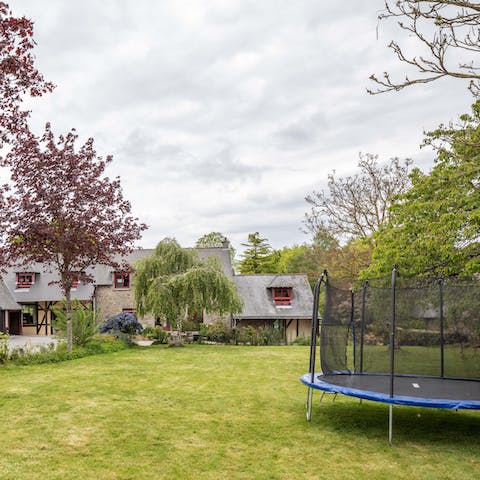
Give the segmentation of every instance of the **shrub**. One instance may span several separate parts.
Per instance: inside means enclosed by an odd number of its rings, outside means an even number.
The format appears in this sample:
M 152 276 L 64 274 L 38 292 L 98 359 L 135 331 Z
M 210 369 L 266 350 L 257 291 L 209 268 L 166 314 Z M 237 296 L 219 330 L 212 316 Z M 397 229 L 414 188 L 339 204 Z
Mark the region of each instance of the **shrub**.
M 143 330 L 143 326 L 139 323 L 136 317 L 133 313 L 127 312 L 123 312 L 108 319 L 100 326 L 99 331 L 101 333 L 113 333 L 116 337 L 120 333 L 131 336 L 137 334 L 141 334 Z
M 230 343 L 233 338 L 233 333 L 232 328 L 229 327 L 220 322 L 209 325 L 201 324 L 200 333 L 202 337 L 209 341 L 221 343 Z
M 79 346 L 84 346 L 92 338 L 96 331 L 98 324 L 96 315 L 94 311 L 85 307 L 79 301 L 72 301 L 72 340 L 74 345 Z M 67 318 L 65 310 L 53 307 L 52 310 L 55 315 L 54 321 L 52 322 L 57 334 L 62 337 L 66 337 L 67 323 Z
M 163 328 L 159 326 L 155 326 L 154 328 L 150 327 L 148 327 L 144 328 L 142 334 L 147 338 L 153 340 L 155 340 L 155 343 L 167 343 L 168 332 L 163 329 Z
M 279 345 L 284 344 L 283 336 L 281 330 L 277 328 L 269 326 L 260 327 L 257 334 L 258 336 L 258 340 L 260 345 Z
M 201 324 L 198 323 L 198 321 L 192 320 L 184 320 L 182 323 L 182 330 L 185 331 L 198 331 L 200 327 Z
M 296 337 L 292 342 L 293 345 L 305 346 L 309 346 L 310 345 L 311 337 Z
M 252 326 L 247 326 L 242 328 L 241 328 L 238 333 L 238 342 L 240 343 L 254 345 L 258 345 L 260 341 L 259 335 L 257 330 Z
M 29 365 L 49 363 L 53 363 L 80 358 L 92 355 L 116 352 L 124 349 L 128 347 L 127 343 L 118 339 L 111 335 L 96 335 L 82 347 L 75 346 L 72 352 L 68 352 L 66 342 L 61 342 L 54 346 L 49 346 L 39 351 L 31 351 L 20 349 L 13 350 L 10 357 L 10 361 L 15 364 L 24 365 Z
M 10 354 L 10 349 L 8 341 L 9 335 L 5 333 L 0 332 L 0 363 L 5 363 L 9 360 Z

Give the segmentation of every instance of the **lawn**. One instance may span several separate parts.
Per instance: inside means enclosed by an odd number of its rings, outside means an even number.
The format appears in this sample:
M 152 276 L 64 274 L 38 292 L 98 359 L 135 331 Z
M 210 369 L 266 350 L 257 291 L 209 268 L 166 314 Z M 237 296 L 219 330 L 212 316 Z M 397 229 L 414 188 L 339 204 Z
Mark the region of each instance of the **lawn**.
M 306 423 L 304 405 L 306 389 L 297 378 L 308 369 L 308 347 L 250 347 L 191 345 L 183 348 L 151 347 L 139 348 L 48 365 L 3 367 L 0 371 L 0 406 L 3 418 L 1 429 L 3 453 L 0 459 L 0 479 L 7 479 L 139 479 L 378 479 L 478 479 L 480 470 L 480 412 L 456 412 L 400 407 L 395 407 L 393 448 L 387 444 L 388 406 L 341 397 L 333 403 L 330 395 L 320 404 L 316 393 L 312 422 Z

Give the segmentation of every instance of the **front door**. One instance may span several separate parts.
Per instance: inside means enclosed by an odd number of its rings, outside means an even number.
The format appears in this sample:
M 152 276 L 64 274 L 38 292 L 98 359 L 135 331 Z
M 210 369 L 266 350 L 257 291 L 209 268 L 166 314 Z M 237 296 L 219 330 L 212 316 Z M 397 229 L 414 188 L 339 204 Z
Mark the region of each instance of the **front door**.
M 9 334 L 12 335 L 21 335 L 22 333 L 21 312 L 19 311 L 10 311 L 8 312 L 9 318 Z

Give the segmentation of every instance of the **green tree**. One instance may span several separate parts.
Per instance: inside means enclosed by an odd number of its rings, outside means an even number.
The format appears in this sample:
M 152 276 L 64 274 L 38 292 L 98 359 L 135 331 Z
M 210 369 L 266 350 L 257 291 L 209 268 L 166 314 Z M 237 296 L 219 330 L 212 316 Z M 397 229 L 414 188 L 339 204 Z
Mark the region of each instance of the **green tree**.
M 277 273 L 305 273 L 305 264 L 306 254 L 309 250 L 309 246 L 305 245 L 294 245 L 290 247 L 285 247 L 277 252 L 279 257 L 277 265 Z
M 196 241 L 195 246 L 197 248 L 229 248 L 232 262 L 234 261 L 235 253 L 235 248 L 231 244 L 228 238 L 220 232 L 214 231 L 209 233 L 205 234 Z
M 393 263 L 399 264 L 403 271 L 416 274 L 426 273 L 445 274 L 468 274 L 478 272 L 480 268 L 480 100 L 473 105 L 472 114 L 462 115 L 458 123 L 440 127 L 436 130 L 427 134 L 425 143 L 434 147 L 437 153 L 436 163 L 430 173 L 424 174 L 417 168 L 411 173 L 412 188 L 403 195 L 399 196 L 392 206 L 389 224 L 376 235 L 376 246 L 373 257 L 373 263 L 365 274 L 376 274 L 389 272 Z
M 248 234 L 248 242 L 240 244 L 246 248 L 242 255 L 243 259 L 239 262 L 239 270 L 241 274 L 277 273 L 277 263 L 280 255 L 272 249 L 268 242 L 268 238 L 261 238 L 259 232 Z
M 159 243 L 151 256 L 136 263 L 136 269 L 134 285 L 134 293 L 138 314 L 142 316 L 150 312 L 156 318 L 170 319 L 180 332 L 182 328 L 182 320 L 195 312 L 218 313 L 218 314 L 235 313 L 241 310 L 242 304 L 234 283 L 224 275 L 218 260 L 213 257 L 200 261 L 193 250 L 182 249 L 175 239 L 166 239 Z

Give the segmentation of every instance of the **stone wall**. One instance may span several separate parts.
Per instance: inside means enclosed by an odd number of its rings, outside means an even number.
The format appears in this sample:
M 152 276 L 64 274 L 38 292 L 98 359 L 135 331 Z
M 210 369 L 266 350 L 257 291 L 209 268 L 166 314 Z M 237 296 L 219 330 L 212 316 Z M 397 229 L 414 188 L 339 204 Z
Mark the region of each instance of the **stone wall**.
M 204 313 L 203 318 L 203 323 L 208 325 L 218 323 L 222 323 L 226 326 L 230 327 L 232 326 L 232 322 L 231 315 L 229 314 L 222 315 L 216 314 L 210 314 Z
M 135 312 L 135 302 L 132 289 L 115 289 L 111 286 L 97 286 L 95 290 L 95 304 L 97 311 L 102 319 L 104 319 L 118 314 L 125 310 L 129 310 Z M 143 326 L 148 326 L 153 327 L 155 323 L 154 319 L 151 315 L 147 315 L 143 318 L 139 318 L 139 320 Z

